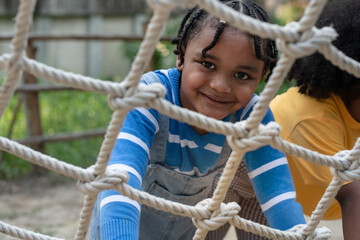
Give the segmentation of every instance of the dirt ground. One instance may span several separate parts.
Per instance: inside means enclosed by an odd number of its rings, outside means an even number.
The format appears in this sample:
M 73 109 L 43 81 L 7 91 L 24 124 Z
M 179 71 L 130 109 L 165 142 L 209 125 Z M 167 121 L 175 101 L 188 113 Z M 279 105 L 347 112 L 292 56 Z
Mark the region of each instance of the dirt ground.
M 61 183 L 49 183 L 47 178 L 41 179 L 31 179 L 13 182 L 8 182 L 0 181 L 0 221 L 36 232 L 55 237 L 66 239 L 74 239 L 79 220 L 80 212 L 82 207 L 83 195 L 77 188 L 75 181 L 66 181 L 60 180 Z M 0 240 L 18 239 L 0 233 Z
M 59 179 L 53 179 L 49 182 L 49 178 L 42 178 L 38 179 L 29 179 L 18 181 L 5 182 L 0 180 L 0 221 L 36 232 L 55 237 L 66 239 L 74 239 L 79 220 L 80 212 L 82 207 L 83 195 L 77 188 L 75 181 Z M 341 221 L 329 221 L 321 223 L 321 226 L 327 226 L 332 230 L 333 234 L 331 239 L 336 240 L 342 239 L 341 225 Z M 235 229 L 231 229 L 225 239 L 228 240 L 235 240 Z M 0 233 L 0 240 L 12 240 L 19 239 Z

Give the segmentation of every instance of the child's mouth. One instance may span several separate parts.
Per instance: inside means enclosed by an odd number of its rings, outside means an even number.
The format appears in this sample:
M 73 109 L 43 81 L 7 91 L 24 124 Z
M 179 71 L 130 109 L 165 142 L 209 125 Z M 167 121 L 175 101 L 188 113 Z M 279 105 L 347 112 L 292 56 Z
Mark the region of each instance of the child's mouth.
M 203 93 L 202 94 L 204 97 L 207 103 L 211 104 L 209 105 L 214 105 L 214 107 L 224 107 L 228 105 L 232 104 L 232 101 L 218 97 L 210 95 L 207 95 Z

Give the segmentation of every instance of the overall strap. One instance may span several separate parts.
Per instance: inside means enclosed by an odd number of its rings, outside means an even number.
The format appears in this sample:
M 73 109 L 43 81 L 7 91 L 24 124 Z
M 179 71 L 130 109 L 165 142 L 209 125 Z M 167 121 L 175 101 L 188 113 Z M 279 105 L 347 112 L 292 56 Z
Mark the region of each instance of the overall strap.
M 150 160 L 149 164 L 159 164 L 164 165 L 165 159 L 166 149 L 168 136 L 169 134 L 169 118 L 167 115 L 161 114 L 159 112 L 159 129 L 158 133 L 155 134 L 150 153 Z
M 159 113 L 159 131 L 155 134 L 154 139 L 152 143 L 152 147 L 150 153 L 150 157 L 149 164 L 163 164 L 165 160 L 166 149 L 169 129 L 169 117 L 165 115 Z M 145 83 L 149 85 L 153 83 L 160 83 L 160 81 L 157 75 L 153 72 L 149 72 L 147 73 L 142 75 L 141 80 L 145 82 Z

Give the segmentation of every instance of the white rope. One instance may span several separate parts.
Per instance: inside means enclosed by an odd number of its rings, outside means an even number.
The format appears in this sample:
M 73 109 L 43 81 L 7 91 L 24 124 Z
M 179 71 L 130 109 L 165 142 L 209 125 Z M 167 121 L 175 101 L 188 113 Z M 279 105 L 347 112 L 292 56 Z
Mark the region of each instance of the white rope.
M 0 232 L 6 234 L 10 236 L 19 238 L 20 239 L 42 240 L 62 240 L 64 239 L 56 238 L 52 237 L 30 231 L 13 226 L 10 225 L 1 221 L 0 222 Z
M 77 180 L 79 189 L 85 196 L 75 239 L 80 240 L 85 238 L 89 225 L 95 201 L 99 192 L 106 189 L 113 189 L 138 202 L 163 211 L 191 218 L 197 229 L 194 239 L 204 239 L 207 233 L 229 223 L 238 228 L 262 236 L 275 239 L 307 239 L 312 240 L 329 239 L 332 233 L 326 228 L 317 228 L 321 219 L 343 182 L 360 179 L 360 138 L 352 150 L 342 151 L 332 156 L 323 155 L 284 140 L 279 137 L 280 127 L 274 121 L 264 126 L 261 122 L 266 113 L 270 101 L 275 95 L 292 65 L 296 59 L 318 51 L 335 65 L 360 78 L 360 64 L 342 53 L 330 43 L 338 36 L 334 29 L 327 27 L 318 30 L 314 25 L 327 1 L 323 0 L 312 0 L 308 5 L 302 18 L 283 27 L 269 23 L 265 23 L 239 13 L 215 0 L 147 0 L 148 5 L 155 11 L 148 27 L 145 36 L 127 77 L 120 84 L 92 78 L 54 68 L 30 59 L 23 55 L 31 22 L 33 9 L 35 4 L 34 0 L 22 0 L 17 14 L 15 32 L 12 42 L 12 53 L 0 55 L 0 70 L 7 68 L 7 77 L 0 89 L 0 118 L 14 92 L 22 71 L 26 71 L 35 76 L 60 84 L 84 90 L 108 95 L 109 106 L 114 112 L 95 164 L 87 169 L 80 168 L 35 151 L 27 147 L 0 136 L 0 149 L 22 158 L 30 162 Z M 174 105 L 163 99 L 165 92 L 164 86 L 157 84 L 146 86 L 139 85 L 140 78 L 149 62 L 171 11 L 176 8 L 188 8 L 198 5 L 212 14 L 222 18 L 233 26 L 258 36 L 275 40 L 282 54 L 257 104 L 247 120 L 235 124 L 223 122 Z M 127 185 L 128 177 L 127 172 L 107 172 L 106 167 L 117 137 L 127 113 L 137 107 L 153 108 L 175 119 L 215 133 L 226 135 L 232 152 L 221 176 L 212 198 L 203 200 L 195 206 L 190 206 L 163 199 L 135 189 Z M 330 167 L 334 177 L 306 225 L 298 225 L 288 231 L 281 231 L 238 217 L 241 207 L 236 203 L 222 203 L 243 156 L 247 152 L 268 144 L 284 152 L 307 160 L 312 163 Z M 0 232 L 22 239 L 58 239 L 15 227 L 0 221 Z
M 36 1 L 32 0 L 27 1 L 22 1 L 19 7 L 18 14 L 16 18 L 16 23 L 14 36 L 11 43 L 13 53 L 12 54 L 8 66 L 6 79 L 4 83 L 0 89 L 0 119 L 3 114 L 8 102 L 14 91 L 17 83 L 21 75 L 22 71 L 20 63 L 23 53 L 26 48 L 27 35 L 29 30 L 30 24 L 32 21 L 32 12 Z

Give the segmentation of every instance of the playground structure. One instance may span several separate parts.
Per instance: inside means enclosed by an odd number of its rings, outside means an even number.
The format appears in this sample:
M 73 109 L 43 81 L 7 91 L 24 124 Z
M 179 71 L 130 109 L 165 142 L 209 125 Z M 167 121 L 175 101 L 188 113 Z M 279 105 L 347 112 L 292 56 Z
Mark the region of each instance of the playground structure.
M 79 189 L 85 196 L 79 223 L 75 239 L 82 239 L 86 238 L 94 204 L 98 193 L 106 189 L 114 189 L 124 195 L 141 203 L 170 213 L 192 218 L 197 230 L 193 239 L 204 239 L 208 231 L 213 230 L 228 222 L 234 226 L 269 238 L 280 239 L 330 239 L 331 233 L 327 228 L 317 228 L 322 216 L 344 182 L 360 179 L 360 138 L 352 150 L 343 151 L 331 156 L 322 155 L 283 140 L 279 136 L 280 126 L 274 122 L 265 126 L 261 124 L 269 103 L 276 93 L 292 65 L 297 58 L 309 55 L 317 51 L 335 65 L 360 78 L 360 64 L 337 50 L 331 43 L 338 35 L 330 26 L 320 29 L 313 27 L 327 0 L 312 0 L 308 5 L 302 18 L 297 22 L 290 23 L 284 27 L 258 21 L 226 7 L 216 0 L 147 0 L 148 4 L 153 10 L 153 15 L 138 53 L 126 78 L 120 83 L 109 82 L 63 71 L 27 58 L 24 53 L 36 0 L 22 0 L 16 19 L 15 33 L 12 42 L 12 52 L 0 56 L 0 69 L 6 69 L 6 79 L 0 89 L 0 117 L 2 116 L 14 91 L 21 74 L 25 71 L 37 77 L 83 90 L 108 95 L 110 108 L 114 111 L 96 162 L 93 166 L 86 169 L 71 165 L 31 149 L 7 138 L 0 136 L 0 149 L 35 164 L 77 180 Z M 277 46 L 282 54 L 250 117 L 246 120 L 235 124 L 225 123 L 173 105 L 164 100 L 164 89 L 159 83 L 148 86 L 139 85 L 140 78 L 149 62 L 171 11 L 176 8 L 189 8 L 196 5 L 202 7 L 212 14 L 222 18 L 230 24 L 252 34 L 276 40 Z M 153 108 L 166 115 L 210 132 L 226 135 L 227 140 L 233 151 L 228 161 L 212 198 L 203 200 L 195 206 L 190 206 L 173 202 L 133 189 L 126 184 L 128 177 L 126 172 L 109 173 L 105 170 L 117 136 L 127 112 L 137 107 Z M 334 177 L 306 225 L 297 226 L 289 231 L 281 231 L 243 219 L 237 216 L 242 207 L 235 203 L 223 203 L 227 191 L 244 154 L 265 145 L 269 145 L 282 151 L 321 165 L 330 166 Z M 0 221 L 0 232 L 22 239 L 59 239 L 13 226 Z

